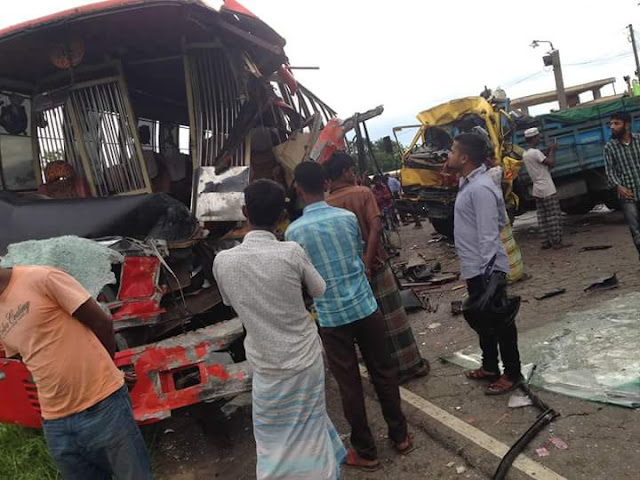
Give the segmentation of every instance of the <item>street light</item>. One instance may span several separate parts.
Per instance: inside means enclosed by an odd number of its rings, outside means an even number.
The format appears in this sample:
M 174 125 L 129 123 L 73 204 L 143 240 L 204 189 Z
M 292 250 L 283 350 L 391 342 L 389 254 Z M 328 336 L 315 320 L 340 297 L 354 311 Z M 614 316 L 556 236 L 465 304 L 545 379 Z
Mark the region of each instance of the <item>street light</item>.
M 556 86 L 556 93 L 560 108 L 560 110 L 564 110 L 568 108 L 568 105 L 565 90 L 559 53 L 559 50 L 555 49 L 551 41 L 543 40 L 533 40 L 530 46 L 533 48 L 537 48 L 542 43 L 548 43 L 551 49 L 543 58 L 544 66 L 553 66 Z
M 530 46 L 533 48 L 537 48 L 538 47 L 540 43 L 547 43 L 549 44 L 552 51 L 555 50 L 551 41 L 541 40 L 533 40 Z

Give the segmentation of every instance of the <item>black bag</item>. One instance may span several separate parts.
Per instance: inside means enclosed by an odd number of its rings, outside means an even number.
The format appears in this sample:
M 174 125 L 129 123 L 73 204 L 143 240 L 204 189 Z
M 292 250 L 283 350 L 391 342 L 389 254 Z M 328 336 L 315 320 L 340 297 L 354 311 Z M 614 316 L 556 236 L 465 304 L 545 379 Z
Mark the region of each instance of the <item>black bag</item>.
M 494 255 L 482 277 L 483 290 L 470 296 L 463 304 L 462 312 L 467 322 L 473 330 L 480 334 L 497 334 L 505 328 L 513 324 L 520 307 L 521 297 L 508 297 L 506 292 L 507 278 L 505 272 L 491 271 L 496 258 Z

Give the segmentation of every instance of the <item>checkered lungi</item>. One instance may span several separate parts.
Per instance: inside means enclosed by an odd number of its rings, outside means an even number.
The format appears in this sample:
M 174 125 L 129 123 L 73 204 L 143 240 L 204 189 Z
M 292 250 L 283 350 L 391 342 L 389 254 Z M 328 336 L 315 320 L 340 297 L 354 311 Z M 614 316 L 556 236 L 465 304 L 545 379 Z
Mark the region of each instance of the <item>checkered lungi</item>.
M 545 198 L 536 198 L 537 215 L 541 241 L 544 246 L 550 246 L 562 243 L 562 222 L 560 205 L 558 195 L 555 194 Z
M 370 283 L 380 309 L 384 317 L 386 332 L 386 341 L 389 352 L 394 362 L 398 367 L 398 376 L 400 384 L 417 375 L 425 375 L 429 369 L 428 362 L 422 358 L 415 340 L 406 312 L 404 308 L 395 276 L 388 262 L 381 270 L 373 273 Z

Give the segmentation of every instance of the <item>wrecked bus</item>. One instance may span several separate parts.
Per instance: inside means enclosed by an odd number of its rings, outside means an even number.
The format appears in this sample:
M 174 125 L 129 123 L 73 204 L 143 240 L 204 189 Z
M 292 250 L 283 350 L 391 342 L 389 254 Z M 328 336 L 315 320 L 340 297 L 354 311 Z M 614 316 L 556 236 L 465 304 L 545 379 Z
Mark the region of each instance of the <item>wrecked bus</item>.
M 397 127 L 393 129 L 398 145 L 398 133 L 403 130 L 412 129 L 416 131 L 412 141 L 402 154 L 401 181 L 405 197 L 419 204 L 437 232 L 448 237 L 453 237 L 454 204 L 458 189 L 458 180 L 457 175 L 443 171 L 454 138 L 457 134 L 467 132 L 477 132 L 485 136 L 491 142 L 494 152 L 494 161 L 503 168 L 503 188 L 507 210 L 511 218 L 517 209 L 519 200 L 513 191 L 513 181 L 517 176 L 522 164 L 521 149 L 511 143 L 512 123 L 505 102 L 491 102 L 482 97 L 470 97 L 451 101 L 417 114 L 420 125 Z
M 110 273 L 117 282 L 101 289 L 97 298 L 112 314 L 118 347 L 116 365 L 136 372 L 138 381 L 131 393 L 136 420 L 144 424 L 167 418 L 174 409 L 231 396 L 250 389 L 251 377 L 242 346 L 243 328 L 232 311 L 223 305 L 210 269 L 216 252 L 237 244 L 243 236 L 242 191 L 251 179 L 270 178 L 290 187 L 293 167 L 308 156 L 322 126 L 336 114 L 292 76 L 284 49 L 285 40 L 235 0 L 225 0 L 218 10 L 196 0 L 110 0 L 76 8 L 0 30 L 0 255 L 17 259 L 24 241 L 36 241 L 47 253 L 43 256 L 73 262 L 76 257 L 69 244 L 46 243 L 66 235 L 91 239 L 115 254 Z M 0 421 L 38 428 L 40 421 L 37 391 L 23 363 L 0 352 Z

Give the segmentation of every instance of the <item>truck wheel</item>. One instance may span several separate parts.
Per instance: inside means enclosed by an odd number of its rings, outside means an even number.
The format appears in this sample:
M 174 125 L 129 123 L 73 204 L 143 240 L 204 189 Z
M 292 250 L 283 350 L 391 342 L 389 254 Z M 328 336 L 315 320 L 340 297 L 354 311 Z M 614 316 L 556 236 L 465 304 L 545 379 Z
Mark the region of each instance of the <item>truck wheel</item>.
M 621 207 L 619 199 L 616 197 L 612 196 L 604 200 L 604 202 L 606 207 L 611 210 L 614 211 L 620 210 Z
M 578 202 L 567 205 L 561 206 L 562 211 L 563 211 L 569 215 L 583 215 L 589 213 L 595 206 L 595 201 L 591 200 L 583 200 Z
M 431 218 L 429 219 L 436 232 L 446 237 L 453 239 L 454 237 L 454 227 L 453 216 L 448 218 Z

